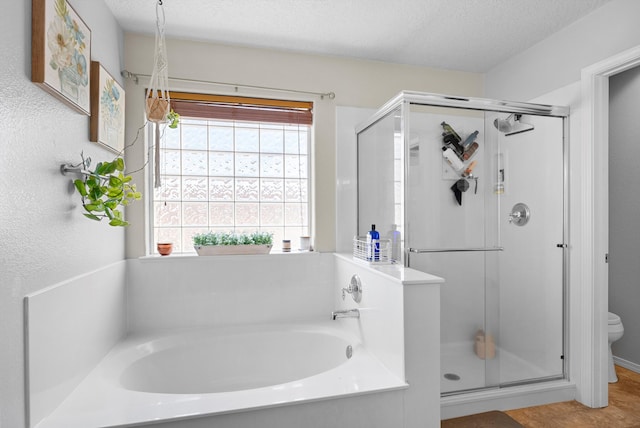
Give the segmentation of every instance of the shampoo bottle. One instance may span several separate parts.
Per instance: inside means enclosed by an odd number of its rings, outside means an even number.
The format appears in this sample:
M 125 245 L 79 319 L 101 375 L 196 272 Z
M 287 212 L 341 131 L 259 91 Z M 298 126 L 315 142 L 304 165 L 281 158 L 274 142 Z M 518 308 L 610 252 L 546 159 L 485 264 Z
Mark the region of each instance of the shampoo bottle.
M 379 238 L 379 232 L 375 230 L 375 224 L 372 224 L 371 229 L 367 235 L 367 259 L 371 261 L 379 261 L 380 257 L 379 256 L 380 247 Z
M 480 132 L 476 130 L 465 139 L 462 144 L 464 150 L 467 151 L 472 144 L 473 144 L 479 133 Z
M 463 155 L 463 159 L 464 161 L 468 160 L 474 155 L 480 145 L 476 142 L 473 142 L 464 153 Z
M 444 160 L 445 159 L 456 172 L 461 170 L 464 168 L 464 164 L 452 149 L 446 147 L 442 147 Z

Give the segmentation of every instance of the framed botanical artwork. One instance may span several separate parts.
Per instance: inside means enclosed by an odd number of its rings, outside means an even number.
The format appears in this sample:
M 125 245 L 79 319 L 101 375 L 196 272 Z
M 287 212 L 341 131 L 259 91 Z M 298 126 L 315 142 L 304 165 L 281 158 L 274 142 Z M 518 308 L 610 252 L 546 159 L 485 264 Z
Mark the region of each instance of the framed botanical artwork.
M 90 115 L 90 93 L 89 89 L 90 71 L 91 31 L 66 0 L 32 0 L 32 81 L 48 92 L 57 97 L 79 112 L 85 114 Z
M 117 82 L 104 68 L 99 62 L 91 61 L 91 80 L 90 84 L 91 104 L 90 133 L 90 141 L 97 142 L 118 153 L 122 151 L 124 147 L 125 135 L 125 94 L 124 90 Z

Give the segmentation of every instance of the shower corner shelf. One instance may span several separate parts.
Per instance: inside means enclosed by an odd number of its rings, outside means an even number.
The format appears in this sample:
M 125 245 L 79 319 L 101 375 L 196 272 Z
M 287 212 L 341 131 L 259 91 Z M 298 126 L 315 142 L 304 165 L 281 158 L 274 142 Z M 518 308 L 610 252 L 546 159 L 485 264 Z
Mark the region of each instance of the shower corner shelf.
M 353 237 L 353 257 L 358 260 L 366 262 L 372 265 L 389 264 L 394 263 L 391 256 L 391 248 L 392 250 L 391 240 L 387 239 L 379 239 L 379 252 L 373 256 L 373 261 L 368 250 L 368 244 L 365 237 Z

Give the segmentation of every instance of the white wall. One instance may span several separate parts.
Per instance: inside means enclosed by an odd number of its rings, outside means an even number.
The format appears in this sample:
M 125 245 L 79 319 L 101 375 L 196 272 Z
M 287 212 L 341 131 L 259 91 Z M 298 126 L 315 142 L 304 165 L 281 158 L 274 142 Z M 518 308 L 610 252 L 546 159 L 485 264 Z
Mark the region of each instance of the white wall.
M 640 3 L 636 0 L 613 0 L 572 24 L 501 64 L 486 73 L 485 86 L 485 97 L 522 101 L 530 100 L 580 80 L 581 69 L 620 52 L 640 44 L 640 28 L 637 24 L 637 18 L 640 14 Z
M 477 74 L 334 57 L 305 55 L 268 50 L 226 46 L 181 40 L 167 40 L 167 48 L 170 77 L 233 83 L 320 92 L 334 91 L 337 96 L 333 100 L 287 93 L 240 89 L 237 94 L 299 99 L 307 98 L 314 102 L 315 129 L 313 138 L 312 195 L 314 205 L 312 219 L 316 250 L 331 251 L 335 250 L 336 168 L 336 154 L 341 150 L 341 143 L 336 141 L 336 106 L 347 106 L 377 108 L 401 90 L 406 89 L 472 96 L 478 96 L 482 94 L 483 75 Z M 133 73 L 150 74 L 153 58 L 153 38 L 136 34 L 126 34 L 125 39 L 125 67 Z M 139 85 L 127 81 L 127 129 L 128 141 L 132 140 L 138 127 L 143 124 L 143 91 L 148 80 L 141 79 Z M 127 211 L 134 223 L 127 233 L 127 257 L 133 257 L 145 254 L 145 229 L 141 226 L 144 218 L 142 203 Z M 171 88 L 213 93 L 235 93 L 233 87 L 174 82 Z M 129 165 L 142 165 L 144 161 L 144 147 L 138 144 L 128 155 Z
M 609 81 L 610 110 L 609 121 L 609 263 L 609 311 L 614 312 L 621 317 L 625 329 L 624 336 L 613 344 L 614 355 L 640 367 L 640 314 L 637 309 L 640 298 L 640 232 L 637 215 L 631 214 L 640 212 L 640 194 L 634 190 L 640 185 L 638 177 L 637 162 L 640 152 L 638 137 L 640 133 L 640 123 L 637 118 L 640 102 L 640 66 L 611 77 Z
M 79 162 L 82 151 L 96 161 L 102 158 L 111 159 L 112 154 L 88 141 L 89 131 L 89 117 L 75 112 L 31 82 L 31 1 L 3 2 L 0 51 L 0 84 L 2 96 L 0 115 L 3 121 L 0 133 L 2 144 L 0 159 L 0 240 L 3 244 L 0 253 L 0 338 L 0 426 L 10 428 L 24 426 L 23 329 L 22 299 L 25 295 L 60 281 L 124 259 L 124 231 L 114 229 L 102 223 L 91 222 L 82 216 L 78 198 L 70 185 L 70 178 L 60 175 L 59 166 L 65 162 Z M 123 35 L 103 1 L 86 2 L 71 0 L 70 2 L 92 31 L 92 59 L 101 61 L 115 77 L 119 74 Z

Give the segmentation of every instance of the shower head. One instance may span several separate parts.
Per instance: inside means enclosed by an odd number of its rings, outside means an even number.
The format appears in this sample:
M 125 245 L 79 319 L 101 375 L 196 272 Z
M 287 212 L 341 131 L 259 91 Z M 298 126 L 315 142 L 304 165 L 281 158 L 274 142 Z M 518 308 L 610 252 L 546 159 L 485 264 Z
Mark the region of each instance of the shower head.
M 517 134 L 529 131 L 534 129 L 534 126 L 530 124 L 524 123 L 520 121 L 522 115 L 513 113 L 505 119 L 500 119 L 498 118 L 494 120 L 494 126 L 501 132 L 508 136 Z

